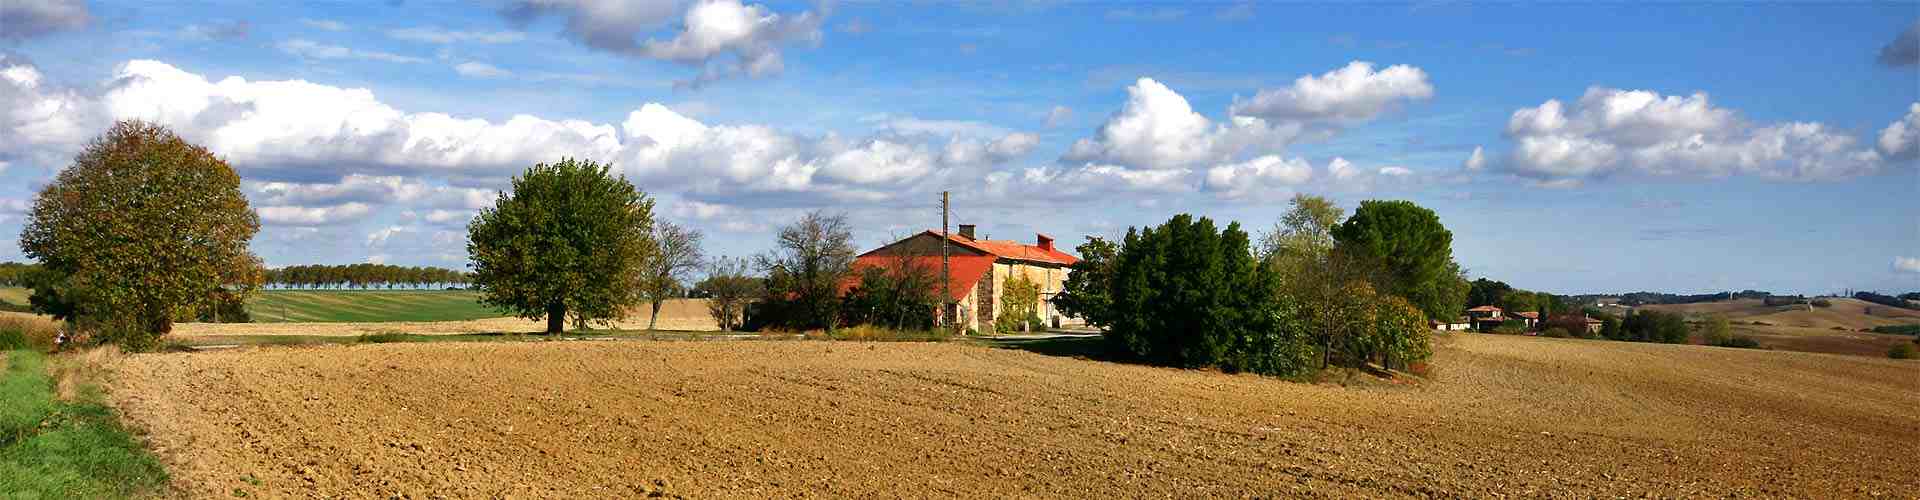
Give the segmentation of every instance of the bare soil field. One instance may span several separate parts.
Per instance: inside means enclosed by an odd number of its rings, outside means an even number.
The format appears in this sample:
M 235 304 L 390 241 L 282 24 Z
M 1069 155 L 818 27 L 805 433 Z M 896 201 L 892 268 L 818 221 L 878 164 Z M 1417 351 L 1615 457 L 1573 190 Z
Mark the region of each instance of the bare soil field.
M 1456 334 L 1442 339 L 1430 378 L 1410 384 L 1305 384 L 1254 376 L 1109 363 L 958 343 L 862 343 L 811 341 L 443 343 L 247 349 L 205 353 L 132 355 L 115 362 L 114 403 L 166 461 L 180 496 L 353 497 L 633 497 L 651 493 L 726 498 L 902 496 L 989 497 L 1307 496 L 1324 497 L 1485 496 L 1910 496 L 1920 488 L 1920 362 L 1689 346 Z
M 401 322 L 243 323 L 180 323 L 175 325 L 172 335 L 183 340 L 205 339 L 226 336 L 277 335 L 348 336 L 395 332 L 415 334 L 526 333 L 544 331 L 546 322 L 505 317 L 462 321 Z M 656 328 L 664 330 L 714 331 L 719 329 L 716 321 L 709 315 L 706 299 L 676 299 L 663 304 Z M 596 328 L 610 328 L 622 330 L 642 330 L 648 327 L 649 308 L 643 306 L 630 313 L 628 318 L 608 325 L 595 325 Z
M 1759 321 L 1781 326 L 1812 328 L 1824 328 L 1841 327 L 1852 331 L 1882 326 L 1920 323 L 1920 311 L 1884 306 L 1850 298 L 1830 298 L 1831 307 L 1810 307 L 1806 305 L 1767 306 L 1760 299 L 1746 299 L 1690 304 L 1640 306 L 1645 309 L 1686 314 L 1690 316 L 1721 315 L 1733 321 L 1746 322 Z

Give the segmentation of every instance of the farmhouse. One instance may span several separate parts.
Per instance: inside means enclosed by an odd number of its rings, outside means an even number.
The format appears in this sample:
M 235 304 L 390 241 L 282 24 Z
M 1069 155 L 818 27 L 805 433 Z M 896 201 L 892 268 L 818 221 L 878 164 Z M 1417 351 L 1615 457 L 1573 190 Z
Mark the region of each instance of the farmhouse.
M 1014 241 L 976 239 L 974 224 L 961 224 L 957 233 L 951 233 L 946 237 L 951 285 L 948 298 L 958 303 L 953 313 L 958 326 L 982 332 L 993 331 L 994 320 L 998 318 L 1006 285 L 1017 275 L 1038 286 L 1039 293 L 1034 309 L 1042 320 L 1052 326 L 1083 323 L 1079 319 L 1062 314 L 1051 304 L 1051 299 L 1060 293 L 1071 266 L 1080 259 L 1055 249 L 1053 237 L 1038 233 L 1032 245 Z M 930 270 L 934 276 L 938 276 L 941 263 L 941 232 L 929 230 L 857 256 L 853 265 L 856 270 L 872 267 L 894 267 L 905 263 Z
M 1485 305 L 1468 309 L 1467 314 L 1473 330 L 1489 331 L 1507 320 L 1502 309 L 1491 305 Z
M 1470 329 L 1472 324 L 1470 318 L 1463 316 L 1450 321 L 1434 320 L 1430 320 L 1430 326 L 1436 330 L 1441 331 L 1465 331 Z

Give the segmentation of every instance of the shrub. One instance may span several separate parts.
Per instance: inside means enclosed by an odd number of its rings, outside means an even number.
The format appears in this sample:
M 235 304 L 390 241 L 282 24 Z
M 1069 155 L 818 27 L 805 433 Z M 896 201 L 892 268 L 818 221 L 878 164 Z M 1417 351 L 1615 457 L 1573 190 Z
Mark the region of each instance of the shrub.
M 1889 350 L 1888 356 L 1893 359 L 1912 359 L 1916 358 L 1916 350 L 1914 344 L 1906 343 L 1902 343 L 1894 346 Z
M 1832 302 L 1827 299 L 1815 299 L 1811 301 L 1812 305 L 1816 307 L 1827 308 L 1832 306 Z
M 1904 335 L 1920 335 L 1920 324 L 1902 325 L 1880 326 L 1871 328 L 1870 331 L 1876 333 Z
M 43 351 L 51 351 L 55 346 L 55 340 L 62 328 L 60 324 L 37 317 L 13 316 L 0 316 L 0 350 L 25 349 L 33 349 Z
M 1527 329 L 1523 321 L 1506 321 L 1495 327 L 1492 333 L 1511 335 L 1522 335 L 1526 333 Z
M 1568 338 L 1569 334 L 1567 330 L 1558 327 L 1554 327 L 1546 330 L 1543 334 L 1544 336 L 1552 338 Z
M 1743 336 L 1733 336 L 1720 342 L 1710 344 L 1714 346 L 1736 348 L 1747 348 L 1754 349 L 1761 348 L 1760 343 L 1751 337 Z
M 409 340 L 409 336 L 403 333 L 395 332 L 382 332 L 371 334 L 363 334 L 356 338 L 356 343 L 388 343 L 405 342 Z
M 1730 325 L 1729 321 L 1723 316 L 1715 315 L 1708 318 L 1702 325 L 1702 335 L 1705 342 L 1710 345 L 1721 345 L 1730 341 L 1732 337 Z
M 832 338 L 836 340 L 865 341 L 942 341 L 950 338 L 951 334 L 941 329 L 895 329 L 873 325 L 859 325 L 835 330 Z

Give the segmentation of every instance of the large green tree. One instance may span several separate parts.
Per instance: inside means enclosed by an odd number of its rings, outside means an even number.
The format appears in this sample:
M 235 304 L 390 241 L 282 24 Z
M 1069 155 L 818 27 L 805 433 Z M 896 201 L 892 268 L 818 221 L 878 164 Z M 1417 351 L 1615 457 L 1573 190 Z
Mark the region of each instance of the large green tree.
M 103 339 L 137 351 L 154 347 L 177 317 L 192 317 L 217 305 L 227 284 L 243 284 L 249 292 L 258 275 L 248 243 L 259 229 L 259 219 L 240 190 L 240 178 L 228 164 L 203 147 L 189 143 L 164 126 L 140 121 L 121 121 L 90 142 L 60 174 L 36 196 L 19 242 L 25 254 L 39 261 L 51 275 L 38 287 L 36 304 L 45 312 L 62 312 Z
M 1461 276 L 1461 272 L 1451 253 L 1451 232 L 1446 229 L 1434 212 L 1407 201 L 1386 201 L 1371 200 L 1363 202 L 1353 215 L 1332 230 L 1339 251 L 1361 263 L 1371 281 L 1382 291 L 1403 297 L 1420 309 L 1429 317 L 1450 318 L 1458 315 L 1464 307 L 1469 286 Z
M 1061 292 L 1053 299 L 1053 303 L 1064 313 L 1083 319 L 1089 325 L 1101 328 L 1110 327 L 1113 321 L 1110 291 L 1119 248 L 1115 243 L 1099 237 L 1088 237 L 1087 241 L 1076 248 L 1081 260 L 1072 265 Z
M 658 253 L 651 238 L 653 201 L 626 180 L 612 175 L 608 166 L 566 158 L 558 163 L 536 165 L 512 180 L 511 191 L 500 193 L 493 207 L 484 208 L 469 224 L 469 246 L 474 287 L 483 293 L 481 301 L 528 319 L 547 318 L 547 333 L 562 333 L 569 317 L 579 323 L 622 318 L 639 297 L 632 285 L 645 265 Z
M 794 328 L 825 328 L 830 335 L 839 321 L 841 298 L 839 294 L 841 281 L 852 274 L 851 265 L 855 257 L 850 224 L 845 215 L 814 211 L 806 214 L 800 219 L 779 229 L 775 250 L 755 257 L 755 263 L 767 276 L 767 298 L 775 323 Z
M 1218 365 L 1228 369 L 1287 375 L 1302 368 L 1312 351 L 1300 337 L 1295 306 L 1278 301 L 1276 275 L 1255 261 L 1247 234 L 1235 223 L 1220 231 L 1210 219 L 1180 214 L 1161 226 L 1129 231 L 1122 243 L 1110 281 L 1111 321 L 1105 336 L 1115 349 L 1155 364 L 1192 367 Z

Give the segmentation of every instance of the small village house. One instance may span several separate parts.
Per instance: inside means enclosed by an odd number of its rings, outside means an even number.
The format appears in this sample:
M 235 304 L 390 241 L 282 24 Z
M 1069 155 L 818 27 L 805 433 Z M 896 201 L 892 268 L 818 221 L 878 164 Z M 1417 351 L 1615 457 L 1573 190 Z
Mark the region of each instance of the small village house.
M 1469 317 L 1461 316 L 1450 321 L 1436 320 L 1430 320 L 1430 324 L 1433 329 L 1440 331 L 1465 331 L 1471 329 L 1472 323 Z
M 946 238 L 951 286 L 948 298 L 957 304 L 951 312 L 960 328 L 991 333 L 1001 308 L 1000 300 L 1008 282 L 1018 275 L 1037 285 L 1039 292 L 1035 309 L 1042 321 L 1051 326 L 1083 324 L 1082 320 L 1064 314 L 1052 305 L 1051 299 L 1062 291 L 1070 266 L 1080 260 L 1055 248 L 1054 239 L 1044 234 L 1037 234 L 1032 244 L 1006 240 L 988 240 L 975 238 L 975 225 L 961 224 L 957 233 L 949 233 Z M 937 279 L 941 263 L 941 231 L 928 230 L 859 255 L 853 265 L 856 270 L 875 266 L 892 267 L 904 262 L 929 269 Z
M 1489 331 L 1497 327 L 1508 319 L 1501 308 L 1489 304 L 1468 309 L 1467 314 L 1472 329 L 1479 331 Z

